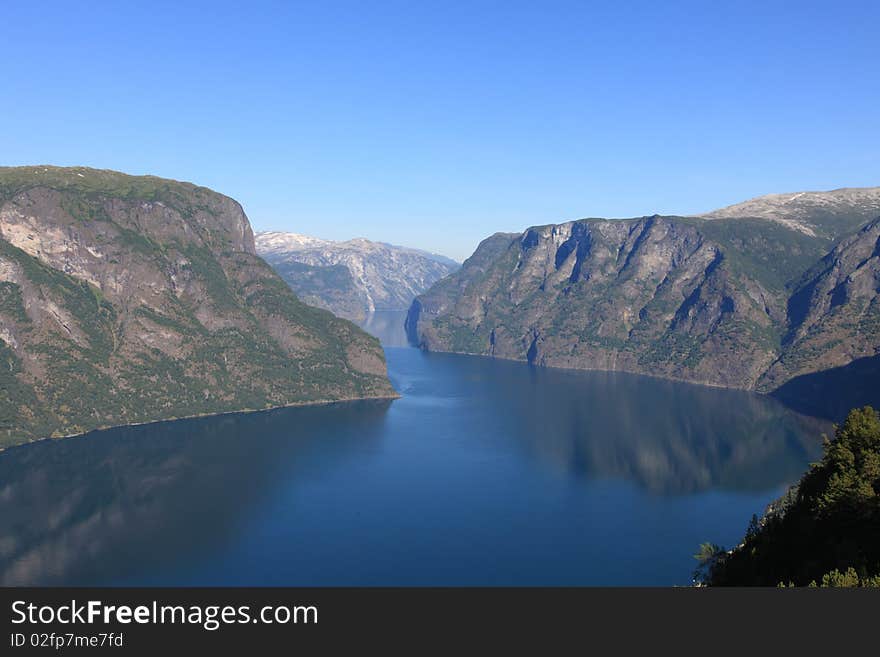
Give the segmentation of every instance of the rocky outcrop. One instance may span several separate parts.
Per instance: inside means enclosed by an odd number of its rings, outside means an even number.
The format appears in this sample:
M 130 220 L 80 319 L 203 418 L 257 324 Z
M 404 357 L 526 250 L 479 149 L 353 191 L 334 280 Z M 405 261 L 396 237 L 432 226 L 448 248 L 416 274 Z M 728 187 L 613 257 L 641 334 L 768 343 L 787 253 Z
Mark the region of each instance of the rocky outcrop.
M 627 371 L 720 386 L 769 391 L 808 369 L 835 367 L 878 352 L 880 339 L 877 310 L 877 220 L 836 244 L 819 229 L 833 222 L 811 213 L 812 232 L 782 220 L 746 216 L 686 217 L 646 217 L 624 220 L 586 220 L 530 228 L 520 235 L 498 234 L 486 240 L 460 270 L 418 297 L 409 310 L 406 327 L 411 340 L 425 349 L 489 355 L 556 367 Z M 848 217 L 870 210 L 848 207 Z
M 361 239 L 338 242 L 322 240 L 293 233 L 277 232 L 257 233 L 256 246 L 258 253 L 268 261 L 304 302 L 327 309 L 340 316 L 360 322 L 371 312 L 387 310 L 406 310 L 416 295 L 426 290 L 435 282 L 458 268 L 458 264 L 444 257 L 418 250 Z
M 0 439 L 1 446 L 43 437 L 78 433 L 101 427 L 194 415 L 355 398 L 393 396 L 379 343 L 350 323 L 302 303 L 256 253 L 250 224 L 237 201 L 188 183 L 81 168 L 25 167 L 0 169 Z
M 880 217 L 865 226 L 855 234 L 843 240 L 815 266 L 804 275 L 788 301 L 788 323 L 781 356 L 768 371 L 762 382 L 763 387 L 772 389 L 793 378 L 845 365 L 855 361 L 880 355 Z

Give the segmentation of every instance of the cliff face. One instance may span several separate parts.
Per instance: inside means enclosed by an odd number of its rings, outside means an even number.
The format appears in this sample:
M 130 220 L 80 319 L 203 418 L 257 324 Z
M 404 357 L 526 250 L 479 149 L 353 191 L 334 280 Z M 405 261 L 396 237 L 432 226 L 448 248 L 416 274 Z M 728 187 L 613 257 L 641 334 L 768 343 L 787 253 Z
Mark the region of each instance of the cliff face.
M 361 322 L 368 313 L 378 310 L 406 310 L 416 295 L 426 290 L 435 282 L 458 268 L 457 262 L 418 250 L 360 239 L 338 242 L 317 239 L 292 233 L 268 232 L 256 234 L 256 247 L 259 254 L 269 262 L 304 302 L 327 309 L 340 316 Z
M 349 323 L 303 304 L 256 254 L 251 227 L 239 204 L 230 198 L 187 183 L 80 168 L 24 167 L 0 169 L 0 401 L 0 446 L 42 437 L 82 432 L 99 427 L 207 413 L 257 409 L 281 405 L 394 394 L 385 374 L 384 358 L 378 342 Z
M 485 241 L 459 271 L 416 298 L 406 324 L 410 339 L 425 349 L 489 355 L 557 367 L 629 371 L 708 384 L 770 391 L 805 367 L 831 367 L 880 350 L 880 332 L 876 323 L 877 288 L 875 222 L 853 237 L 841 240 L 812 275 L 804 275 L 832 247 L 831 237 L 764 217 L 652 217 L 624 220 L 585 220 L 532 228 L 519 235 L 498 234 Z
M 775 388 L 793 378 L 841 366 L 860 359 L 872 358 L 880 354 L 880 219 L 875 219 L 856 233 L 844 239 L 802 277 L 788 301 L 788 324 L 781 357 L 768 371 L 761 383 L 768 388 Z

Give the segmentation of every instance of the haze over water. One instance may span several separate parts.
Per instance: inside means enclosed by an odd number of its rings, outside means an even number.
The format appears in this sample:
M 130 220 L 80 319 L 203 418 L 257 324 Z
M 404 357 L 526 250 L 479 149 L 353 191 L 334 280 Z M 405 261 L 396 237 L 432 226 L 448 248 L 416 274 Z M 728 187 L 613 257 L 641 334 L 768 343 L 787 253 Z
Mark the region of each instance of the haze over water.
M 391 381 L 403 397 L 393 402 L 365 402 L 178 421 L 104 431 L 69 440 L 41 442 L 0 452 L 0 584 L 135 585 L 654 585 L 689 584 L 696 546 L 705 540 L 729 546 L 741 539 L 752 513 L 759 513 L 818 456 L 826 424 L 798 415 L 768 397 L 620 374 L 552 370 L 476 357 L 424 353 L 405 346 L 401 314 L 384 313 L 368 320 L 367 328 L 384 338 Z

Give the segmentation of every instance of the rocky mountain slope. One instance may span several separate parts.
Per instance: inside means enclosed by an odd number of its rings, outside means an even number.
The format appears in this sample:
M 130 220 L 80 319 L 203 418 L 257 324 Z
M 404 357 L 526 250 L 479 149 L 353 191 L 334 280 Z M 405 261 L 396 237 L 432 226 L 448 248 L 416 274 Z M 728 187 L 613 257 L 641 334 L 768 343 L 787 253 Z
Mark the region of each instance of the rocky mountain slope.
M 765 377 L 766 386 L 773 387 L 796 376 L 828 369 L 860 359 L 877 355 L 880 344 L 880 218 L 870 222 L 856 233 L 844 239 L 801 278 L 788 301 L 788 317 L 787 332 L 783 340 L 785 347 L 781 357 L 771 368 Z
M 81 168 L 22 167 L 0 169 L 0 447 L 43 437 L 78 433 L 101 427 L 186 416 L 353 398 L 393 396 L 379 342 L 348 322 L 302 303 L 256 253 L 250 224 L 237 201 L 188 183 Z
M 777 222 L 810 235 L 834 240 L 851 233 L 866 222 L 880 216 L 880 187 L 866 188 L 846 188 L 825 192 L 803 192 L 766 195 L 701 215 L 709 219 L 749 217 L 755 217 Z
M 266 232 L 255 235 L 257 252 L 268 261 L 304 302 L 330 310 L 339 316 L 361 322 L 368 313 L 378 310 L 406 310 L 416 295 L 426 290 L 435 282 L 458 268 L 458 264 L 449 259 L 423 251 L 360 239 L 338 242 L 328 241 L 287 232 Z
M 530 228 L 521 234 L 498 234 L 484 241 L 458 271 L 416 298 L 408 314 L 407 327 L 410 338 L 425 349 L 483 354 L 557 367 L 630 371 L 714 385 L 772 391 L 794 376 L 844 364 L 858 357 L 880 354 L 880 328 L 877 323 L 877 258 L 880 221 L 865 222 L 880 195 L 866 192 L 851 203 L 853 189 L 815 196 L 834 210 L 823 216 L 811 200 L 809 213 L 762 215 L 758 208 L 781 207 L 774 196 L 765 203 L 750 202 L 750 216 L 678 217 L 654 216 L 623 220 L 590 219 Z M 849 228 L 857 232 L 840 240 L 835 236 Z

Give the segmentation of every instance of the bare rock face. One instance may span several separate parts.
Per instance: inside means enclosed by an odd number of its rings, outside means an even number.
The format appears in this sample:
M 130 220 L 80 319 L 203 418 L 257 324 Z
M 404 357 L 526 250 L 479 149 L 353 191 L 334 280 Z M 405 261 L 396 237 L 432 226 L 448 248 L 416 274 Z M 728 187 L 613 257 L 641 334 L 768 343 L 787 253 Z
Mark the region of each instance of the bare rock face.
M 788 329 L 783 341 L 784 348 L 781 356 L 766 374 L 762 383 L 765 388 L 775 388 L 793 378 L 841 366 L 860 359 L 876 357 L 880 351 L 880 219 L 876 219 L 854 234 L 844 239 L 827 255 L 804 275 L 788 301 Z
M 484 241 L 458 271 L 418 297 L 408 312 L 407 330 L 411 340 L 425 349 L 489 355 L 556 367 L 627 371 L 720 386 L 770 391 L 803 371 L 839 366 L 854 359 L 880 353 L 880 325 L 878 311 L 878 219 L 859 230 L 866 213 L 873 212 L 875 195 L 865 192 L 849 205 L 852 190 L 844 190 L 846 199 L 837 204 L 825 197 L 811 205 L 810 214 L 762 216 L 666 217 L 656 216 L 622 220 L 591 219 L 531 228 L 520 234 L 497 234 Z M 857 234 L 836 241 L 830 234 L 835 222 L 856 226 Z M 831 218 L 816 210 L 817 202 L 832 204 Z M 866 197 L 869 208 L 857 204 Z
M 251 226 L 237 201 L 188 183 L 81 168 L 23 167 L 0 169 L 0 425 L 0 446 L 42 437 L 78 433 L 100 427 L 201 414 L 258 409 L 291 404 L 393 395 L 378 342 L 348 322 L 303 304 L 256 254 Z
M 367 314 L 379 310 L 406 310 L 415 296 L 426 290 L 434 283 L 458 268 L 458 264 L 449 259 L 422 251 L 361 239 L 336 242 L 285 232 L 264 232 L 256 235 L 256 247 L 259 254 L 269 262 L 304 302 L 327 309 L 340 316 L 356 321 L 362 321 Z

